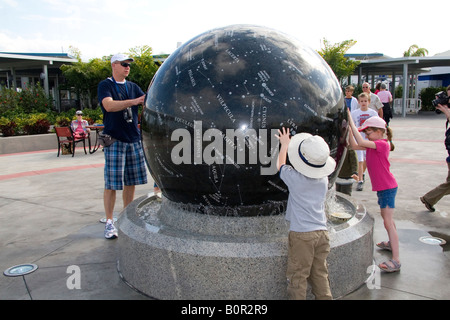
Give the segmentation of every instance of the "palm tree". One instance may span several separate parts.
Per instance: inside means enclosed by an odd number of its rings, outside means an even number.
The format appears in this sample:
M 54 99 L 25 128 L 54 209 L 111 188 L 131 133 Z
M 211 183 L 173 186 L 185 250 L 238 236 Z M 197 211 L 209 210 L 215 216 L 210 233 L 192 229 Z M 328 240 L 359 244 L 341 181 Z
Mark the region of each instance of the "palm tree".
M 418 45 L 414 44 L 410 46 L 408 50 L 404 52 L 403 56 L 406 57 L 423 57 L 429 54 L 428 50 L 424 48 L 420 48 Z

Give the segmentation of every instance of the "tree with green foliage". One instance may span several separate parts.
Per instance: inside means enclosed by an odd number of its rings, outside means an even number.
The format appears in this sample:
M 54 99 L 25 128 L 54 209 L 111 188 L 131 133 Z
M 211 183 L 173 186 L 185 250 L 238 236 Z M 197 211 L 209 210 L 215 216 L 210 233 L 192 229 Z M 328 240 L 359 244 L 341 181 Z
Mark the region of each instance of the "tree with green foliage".
M 422 111 L 435 111 L 436 109 L 432 105 L 432 101 L 436 99 L 436 94 L 442 91 L 446 92 L 446 87 L 426 87 L 428 88 L 423 88 L 420 92 L 420 96 L 422 103 Z
M 42 113 L 50 112 L 53 108 L 52 98 L 47 95 L 39 83 L 33 86 L 30 85 L 26 88 L 18 90 L 5 88 L 4 87 L 0 88 L 0 116 L 8 116 L 20 113 L 28 114 L 37 112 Z
M 97 105 L 97 89 L 99 82 L 110 76 L 111 76 L 111 67 L 110 60 L 112 55 L 93 59 L 86 63 L 81 61 L 81 53 L 75 48 L 71 47 L 73 54 L 79 61 L 71 65 L 63 65 L 61 69 L 66 80 L 65 88 L 74 88 L 81 99 L 84 106 L 91 108 Z M 153 59 L 151 47 L 147 46 L 131 48 L 129 54 L 135 60 L 131 67 L 132 71 L 127 79 L 136 83 L 145 91 L 150 83 L 158 68 Z
M 324 38 L 323 41 L 323 48 L 318 52 L 322 57 L 328 64 L 335 74 L 339 82 L 342 83 L 342 80 L 353 74 L 355 68 L 359 65 L 359 61 L 352 60 L 344 56 L 347 51 L 357 42 L 353 40 L 346 40 L 342 42 L 334 44 L 329 43 L 329 41 Z
M 146 45 L 141 47 L 137 47 L 130 49 L 130 56 L 135 60 L 131 67 L 132 68 L 130 74 L 128 78 L 129 80 L 138 84 L 141 89 L 145 91 L 147 90 L 150 83 L 159 67 L 155 62 L 153 58 L 152 52 L 152 48 Z
M 407 51 L 404 52 L 403 56 L 406 57 L 424 57 L 429 54 L 428 50 L 424 48 L 422 48 L 415 44 L 414 44 L 410 46 Z
M 109 63 L 106 57 L 92 59 L 86 63 L 81 61 L 81 54 L 79 50 L 70 46 L 71 54 L 75 56 L 78 61 L 71 65 L 64 65 L 60 67 L 66 80 L 65 84 L 60 87 L 69 89 L 74 88 L 83 105 L 92 108 L 93 104 L 96 105 L 97 87 L 99 82 L 105 78 L 110 74 L 110 68 Z

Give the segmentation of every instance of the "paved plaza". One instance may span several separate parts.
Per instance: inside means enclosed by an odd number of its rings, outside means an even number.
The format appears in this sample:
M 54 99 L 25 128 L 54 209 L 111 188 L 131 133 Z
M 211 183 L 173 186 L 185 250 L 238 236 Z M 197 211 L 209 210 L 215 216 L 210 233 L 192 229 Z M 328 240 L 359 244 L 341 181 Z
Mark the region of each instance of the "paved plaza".
M 116 264 L 117 240 L 106 240 L 103 236 L 104 224 L 98 221 L 104 217 L 103 204 L 103 168 L 104 160 L 102 151 L 87 155 L 79 148 L 73 158 L 69 155 L 57 157 L 57 149 L 41 151 L 0 155 L 0 272 L 16 264 L 31 263 L 38 265 L 38 270 L 25 276 L 13 277 L 0 276 L 0 299 L 24 300 L 75 299 L 151 299 L 133 290 L 121 280 Z M 397 116 L 391 121 L 396 149 L 390 154 L 391 170 L 400 184 L 396 200 L 395 218 L 400 240 L 400 254 L 402 268 L 399 273 L 375 275 L 374 281 L 368 286 L 364 285 L 341 300 L 432 299 L 450 299 L 450 196 L 444 197 L 436 206 L 436 212 L 428 212 L 418 198 L 445 180 L 447 175 L 446 152 L 444 145 L 445 119 L 443 115 L 427 112 L 402 118 Z M 365 185 L 363 192 L 353 191 L 353 197 L 362 203 L 375 219 L 374 243 L 388 239 L 380 216 L 376 193 L 371 191 L 370 178 Z M 447 244 L 442 246 L 425 244 L 418 239 L 430 235 L 447 240 Z M 153 192 L 153 182 L 150 176 L 149 184 L 136 188 L 136 198 Z M 374 248 L 374 262 L 379 263 L 390 258 L 390 254 Z M 119 215 L 122 209 L 121 193 L 118 192 L 115 215 Z M 80 274 L 79 283 L 73 276 Z

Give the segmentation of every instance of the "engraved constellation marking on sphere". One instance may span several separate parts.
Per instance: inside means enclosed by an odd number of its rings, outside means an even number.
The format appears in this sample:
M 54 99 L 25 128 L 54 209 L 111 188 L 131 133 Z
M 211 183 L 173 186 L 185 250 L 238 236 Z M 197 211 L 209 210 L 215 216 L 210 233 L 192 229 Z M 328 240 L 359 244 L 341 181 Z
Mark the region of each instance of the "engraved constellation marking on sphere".
M 235 54 L 228 49 L 227 48 L 226 52 L 233 60 L 235 63 L 239 63 L 240 60 L 239 59 Z

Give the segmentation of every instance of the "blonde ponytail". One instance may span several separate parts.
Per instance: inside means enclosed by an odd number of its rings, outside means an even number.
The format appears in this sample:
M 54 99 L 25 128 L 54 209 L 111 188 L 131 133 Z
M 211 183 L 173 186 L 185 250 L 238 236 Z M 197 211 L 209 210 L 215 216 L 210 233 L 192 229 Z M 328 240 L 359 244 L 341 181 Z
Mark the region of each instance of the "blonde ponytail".
M 390 143 L 390 151 L 394 151 L 395 147 L 392 141 L 393 137 L 393 132 L 391 128 L 389 127 L 386 128 L 386 133 L 388 140 Z

